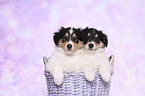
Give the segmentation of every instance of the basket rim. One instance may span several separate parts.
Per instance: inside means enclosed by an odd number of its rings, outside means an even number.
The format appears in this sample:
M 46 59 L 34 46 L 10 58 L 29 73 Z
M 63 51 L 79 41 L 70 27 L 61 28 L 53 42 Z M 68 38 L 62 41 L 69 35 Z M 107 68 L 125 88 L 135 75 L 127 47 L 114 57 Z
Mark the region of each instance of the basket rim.
M 85 76 L 84 72 L 80 71 L 63 71 L 64 76 L 69 76 L 67 75 L 74 76 Z M 48 74 L 52 74 L 50 72 L 45 70 L 44 73 L 47 77 Z M 94 71 L 96 75 L 100 75 L 99 71 L 96 70 Z

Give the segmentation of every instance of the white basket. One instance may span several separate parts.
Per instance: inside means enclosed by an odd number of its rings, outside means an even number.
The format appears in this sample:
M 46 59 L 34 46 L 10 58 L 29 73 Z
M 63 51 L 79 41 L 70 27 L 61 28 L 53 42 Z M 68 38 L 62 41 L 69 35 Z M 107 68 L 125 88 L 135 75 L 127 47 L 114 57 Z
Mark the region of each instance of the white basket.
M 111 83 L 112 82 L 105 82 L 102 80 L 100 75 L 99 72 L 96 72 L 95 80 L 91 82 L 86 80 L 83 72 L 77 72 L 73 71 L 69 72 L 64 72 L 64 80 L 62 85 L 58 86 L 55 84 L 52 76 L 50 73 L 45 71 L 44 73 L 45 73 L 46 80 L 47 84 L 48 96 L 109 96 L 110 89 Z

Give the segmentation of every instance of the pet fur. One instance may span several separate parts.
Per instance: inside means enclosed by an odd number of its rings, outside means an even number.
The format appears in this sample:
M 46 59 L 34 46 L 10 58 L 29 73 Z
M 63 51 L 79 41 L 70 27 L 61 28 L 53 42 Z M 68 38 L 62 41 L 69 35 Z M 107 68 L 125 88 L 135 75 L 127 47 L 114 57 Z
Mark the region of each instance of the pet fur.
M 84 65 L 83 60 L 84 62 L 83 57 L 83 38 L 81 38 L 82 36 L 80 29 L 70 28 L 71 27 L 66 28 L 62 27 L 59 31 L 60 32 L 56 32 L 54 36 L 54 40 L 55 44 L 56 45 L 55 50 L 50 57 L 48 61 L 49 62 L 46 62 L 46 71 L 49 71 L 52 75 L 54 77 L 54 81 L 57 85 L 61 85 L 63 81 L 63 71 L 80 71 L 82 70 Z M 70 44 L 72 45 L 71 49 L 67 49 L 69 48 L 68 45 Z M 45 59 L 43 60 L 47 61 Z
M 111 76 L 111 71 L 113 74 L 113 67 L 111 67 L 114 63 L 114 57 L 113 55 L 108 59 L 105 53 L 105 46 L 106 48 L 108 44 L 108 40 L 106 35 L 99 31 L 96 37 L 100 37 L 97 39 L 92 40 L 94 39 L 97 31 L 96 29 L 91 29 L 87 28 L 82 31 L 80 30 L 82 29 L 77 29 L 69 27 L 67 28 L 61 27 L 60 31 L 53 34 L 55 34 L 53 38 L 56 46 L 54 51 L 50 57 L 49 56 L 49 61 L 45 56 L 43 59 L 45 65 L 46 71 L 49 71 L 54 78 L 54 82 L 58 85 L 61 85 L 63 81 L 63 71 L 79 71 L 84 72 L 85 76 L 88 81 L 93 81 L 95 77 L 95 73 L 94 70 L 98 70 L 100 73 L 103 80 L 107 82 L 110 80 Z M 97 40 L 93 43 L 97 45 L 95 47 L 93 50 L 86 47 L 89 42 L 95 41 L 94 40 Z M 67 44 L 68 45 L 70 44 L 72 45 L 72 49 L 71 50 L 67 48 Z M 90 31 L 90 37 L 87 36 Z M 74 35 L 77 39 L 77 40 L 73 38 Z M 93 33 L 94 31 L 95 33 L 95 34 Z M 84 45 L 85 43 L 85 47 Z
M 93 70 L 95 70 L 99 71 L 102 78 L 105 82 L 106 82 L 110 81 L 111 77 L 112 68 L 110 63 L 109 62 L 109 61 L 106 54 L 105 53 L 105 48 L 106 48 L 108 44 L 108 40 L 106 35 L 100 31 L 97 30 L 93 28 L 88 28 L 88 27 L 83 30 L 84 42 L 85 43 L 84 52 L 85 54 L 84 59 L 87 64 L 84 65 L 87 65 L 86 70 L 85 68 L 84 73 L 89 75 L 90 73 L 93 75 L 89 76 L 86 76 L 87 80 L 89 78 L 90 80 L 94 80 L 95 76 L 93 72 Z

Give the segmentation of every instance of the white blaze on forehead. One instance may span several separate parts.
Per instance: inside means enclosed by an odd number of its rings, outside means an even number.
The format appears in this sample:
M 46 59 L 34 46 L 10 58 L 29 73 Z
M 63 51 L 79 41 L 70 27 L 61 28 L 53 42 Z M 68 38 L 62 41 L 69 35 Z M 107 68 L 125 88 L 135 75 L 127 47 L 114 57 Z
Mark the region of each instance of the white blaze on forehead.
M 71 27 L 70 31 L 69 42 L 67 42 L 65 46 L 65 50 L 68 50 L 67 45 L 69 44 L 73 45 L 72 46 L 71 50 L 74 50 L 74 44 L 71 40 L 71 36 L 73 32 L 73 29 Z
M 73 29 L 71 27 L 70 32 L 71 35 L 73 33 Z
M 70 31 L 70 35 L 69 39 L 70 37 L 69 41 L 71 41 L 71 36 L 73 32 L 73 29 L 71 27 Z
M 73 42 L 71 40 L 67 43 L 70 44 L 74 45 L 73 44 Z

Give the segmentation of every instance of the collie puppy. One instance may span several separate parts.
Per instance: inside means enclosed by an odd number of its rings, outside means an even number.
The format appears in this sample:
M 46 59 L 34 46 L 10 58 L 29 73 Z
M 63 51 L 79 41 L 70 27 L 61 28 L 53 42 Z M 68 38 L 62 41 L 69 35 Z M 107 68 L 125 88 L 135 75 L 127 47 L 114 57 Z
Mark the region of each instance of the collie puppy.
M 61 30 L 60 28 L 59 32 L 54 33 L 54 37 L 53 38 L 55 45 L 56 45 L 55 50 L 49 58 L 48 62 L 45 56 L 43 59 L 46 66 L 46 71 L 49 71 L 54 78 L 54 82 L 58 85 L 61 85 L 63 81 L 63 71 L 81 71 L 83 66 L 84 66 L 83 63 L 83 42 L 82 33 L 80 29 L 77 29 L 69 27 L 67 28 L 61 27 Z
M 99 31 L 94 28 L 87 28 L 89 27 L 86 28 L 82 30 L 84 39 L 84 45 L 85 59 L 84 59 L 87 64 L 86 64 L 87 66 L 84 72 L 87 72 L 84 74 L 88 74 L 91 73 L 90 77 L 87 77 L 91 80 L 94 80 L 95 76 L 93 72 L 93 70 L 95 70 L 99 71 L 100 74 L 103 80 L 106 82 L 110 81 L 111 75 L 113 71 L 112 72 L 113 68 L 112 70 L 113 67 L 111 67 L 114 63 L 114 55 L 110 56 L 109 61 L 106 54 L 105 53 L 105 48 L 106 48 L 108 44 L 108 40 L 106 35 L 100 31 Z M 111 64 L 109 62 L 110 60 Z

